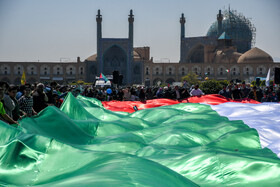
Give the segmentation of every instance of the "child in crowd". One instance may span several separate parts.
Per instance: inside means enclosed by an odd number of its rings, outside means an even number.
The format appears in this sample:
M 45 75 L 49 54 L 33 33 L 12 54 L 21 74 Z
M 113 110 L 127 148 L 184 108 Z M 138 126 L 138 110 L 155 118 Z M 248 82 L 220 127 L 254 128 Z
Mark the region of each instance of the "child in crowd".
M 33 108 L 33 97 L 31 95 L 31 85 L 29 84 L 25 84 L 24 93 L 23 97 L 22 95 L 21 97 L 18 101 L 19 103 L 20 109 L 26 113 L 28 117 L 30 117 L 34 115 L 38 115 L 37 114 Z

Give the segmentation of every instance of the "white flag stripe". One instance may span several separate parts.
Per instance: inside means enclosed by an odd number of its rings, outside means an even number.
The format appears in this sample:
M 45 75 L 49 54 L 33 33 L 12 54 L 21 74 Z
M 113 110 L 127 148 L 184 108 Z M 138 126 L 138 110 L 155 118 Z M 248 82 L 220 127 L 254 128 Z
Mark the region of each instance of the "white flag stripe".
M 272 150 L 280 158 L 280 103 L 273 103 L 251 104 L 237 103 L 233 103 L 227 102 L 229 103 L 225 103 L 218 105 L 211 105 L 212 109 L 216 110 L 220 115 L 228 117 L 231 120 L 243 120 L 249 127 L 254 128 L 259 132 L 260 142 L 263 148 L 266 147 Z

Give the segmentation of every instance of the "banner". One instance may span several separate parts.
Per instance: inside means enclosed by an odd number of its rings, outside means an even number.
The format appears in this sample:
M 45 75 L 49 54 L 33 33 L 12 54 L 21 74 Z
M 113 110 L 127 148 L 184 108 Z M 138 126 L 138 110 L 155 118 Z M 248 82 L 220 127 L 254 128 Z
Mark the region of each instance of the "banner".
M 25 85 L 26 83 L 26 77 L 24 69 L 23 72 L 21 79 L 21 85 Z

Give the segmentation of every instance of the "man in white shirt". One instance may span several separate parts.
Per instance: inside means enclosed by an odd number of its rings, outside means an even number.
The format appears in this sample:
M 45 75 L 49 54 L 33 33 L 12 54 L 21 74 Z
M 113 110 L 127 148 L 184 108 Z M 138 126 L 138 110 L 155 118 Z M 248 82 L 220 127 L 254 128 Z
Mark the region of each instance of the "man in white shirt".
M 194 89 L 191 90 L 190 95 L 193 96 L 200 96 L 205 94 L 200 90 L 198 85 L 197 84 L 194 88 Z

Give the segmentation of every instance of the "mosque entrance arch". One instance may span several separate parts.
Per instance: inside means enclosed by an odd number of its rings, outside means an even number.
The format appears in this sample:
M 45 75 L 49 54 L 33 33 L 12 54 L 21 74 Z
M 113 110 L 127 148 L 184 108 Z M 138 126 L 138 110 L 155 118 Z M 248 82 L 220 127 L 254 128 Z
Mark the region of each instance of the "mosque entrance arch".
M 127 67 L 127 55 L 125 51 L 121 47 L 117 45 L 114 45 L 112 46 L 106 50 L 103 56 L 103 65 L 104 69 L 103 74 L 106 75 L 112 75 L 112 72 L 115 71 L 119 71 L 119 74 L 122 74 L 124 78 L 123 78 L 125 81 L 125 77 L 127 70 L 126 65 Z
M 204 45 L 200 44 L 199 44 L 195 46 L 189 53 L 187 57 L 187 62 L 194 63 L 203 63 L 204 61 Z

